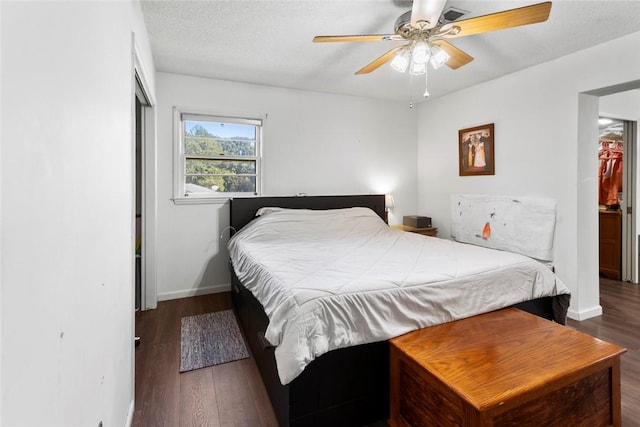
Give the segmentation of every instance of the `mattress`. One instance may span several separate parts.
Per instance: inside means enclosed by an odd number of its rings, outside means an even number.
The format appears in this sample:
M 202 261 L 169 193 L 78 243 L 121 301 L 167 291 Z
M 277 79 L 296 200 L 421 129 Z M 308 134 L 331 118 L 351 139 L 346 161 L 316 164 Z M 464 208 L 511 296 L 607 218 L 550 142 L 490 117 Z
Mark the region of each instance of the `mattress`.
M 317 210 L 262 208 L 258 217 L 233 236 L 228 245 L 233 268 L 238 278 L 262 305 L 270 320 L 264 337 L 274 346 L 278 373 L 282 384 L 287 384 L 298 376 L 311 361 L 330 350 L 389 339 L 414 330 L 487 312 L 541 297 L 569 294 L 567 287 L 543 264 L 525 256 L 392 229 L 372 211 L 366 208 Z

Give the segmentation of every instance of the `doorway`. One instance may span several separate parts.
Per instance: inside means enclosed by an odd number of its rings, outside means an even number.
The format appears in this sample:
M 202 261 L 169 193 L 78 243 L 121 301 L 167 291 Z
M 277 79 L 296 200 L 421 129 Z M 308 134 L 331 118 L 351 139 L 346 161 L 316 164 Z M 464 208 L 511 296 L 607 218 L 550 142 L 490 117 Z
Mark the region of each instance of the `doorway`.
M 141 95 L 141 91 L 137 89 L 135 100 L 135 311 L 142 309 L 142 290 L 144 286 L 142 270 L 142 227 L 143 217 L 142 213 L 143 188 L 143 152 L 142 113 L 143 103 L 147 104 L 146 99 Z
M 134 111 L 135 133 L 135 176 L 134 180 L 135 208 L 135 309 L 140 311 L 157 307 L 155 256 L 155 238 L 157 209 L 156 200 L 156 173 L 155 116 L 154 105 L 148 91 L 137 66 L 135 72 L 135 102 Z
M 626 191 L 623 176 L 625 169 L 625 162 L 629 156 L 625 151 L 624 121 L 606 117 L 599 117 L 598 166 L 598 193 L 599 215 L 599 272 L 601 276 L 616 280 L 622 280 L 623 274 L 622 262 L 623 256 L 623 229 L 622 222 L 625 217 L 624 212 L 627 207 L 627 196 L 632 193 Z
M 638 283 L 639 266 L 638 253 L 638 217 L 634 205 L 639 198 L 637 183 L 638 170 L 637 165 L 638 148 L 637 119 L 640 114 L 640 92 L 634 88 L 640 88 L 640 81 L 636 81 L 612 89 L 618 89 L 599 94 L 599 140 L 606 140 L 608 145 L 614 147 L 614 151 L 622 151 L 622 172 L 621 189 L 618 188 L 621 237 L 620 242 L 620 276 L 603 275 L 612 279 Z M 601 206 L 607 203 L 599 200 Z
M 620 193 L 619 202 L 621 229 L 621 255 L 620 280 L 638 284 L 639 265 L 638 255 L 640 254 L 638 236 L 638 222 L 640 218 L 637 214 L 635 205 L 640 196 L 637 185 L 638 139 L 638 117 L 640 117 L 640 87 L 640 80 L 637 80 L 591 91 L 590 95 L 595 95 L 596 105 L 599 117 L 610 119 L 597 128 L 599 132 L 598 137 L 606 137 L 614 144 L 620 144 L 623 152 L 622 171 L 622 189 Z

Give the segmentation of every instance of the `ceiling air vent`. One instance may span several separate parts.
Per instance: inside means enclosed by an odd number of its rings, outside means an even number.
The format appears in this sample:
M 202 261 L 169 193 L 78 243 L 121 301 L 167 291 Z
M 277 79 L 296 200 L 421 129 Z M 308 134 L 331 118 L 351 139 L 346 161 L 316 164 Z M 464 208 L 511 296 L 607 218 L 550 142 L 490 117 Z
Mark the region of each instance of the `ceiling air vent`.
M 451 22 L 455 21 L 459 19 L 463 16 L 469 13 L 469 11 L 464 10 L 453 7 L 449 7 L 443 12 L 442 17 L 445 23 L 446 22 Z

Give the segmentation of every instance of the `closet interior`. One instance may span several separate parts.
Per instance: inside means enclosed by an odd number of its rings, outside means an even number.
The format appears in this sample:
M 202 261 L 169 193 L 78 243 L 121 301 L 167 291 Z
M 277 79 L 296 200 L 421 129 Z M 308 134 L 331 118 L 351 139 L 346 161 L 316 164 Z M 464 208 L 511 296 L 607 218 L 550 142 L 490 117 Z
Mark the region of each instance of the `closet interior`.
M 599 169 L 598 173 L 599 225 L 599 258 L 601 275 L 616 280 L 621 280 L 622 248 L 622 197 L 624 142 L 624 122 L 607 118 L 600 118 L 599 125 L 600 130 L 598 147 Z

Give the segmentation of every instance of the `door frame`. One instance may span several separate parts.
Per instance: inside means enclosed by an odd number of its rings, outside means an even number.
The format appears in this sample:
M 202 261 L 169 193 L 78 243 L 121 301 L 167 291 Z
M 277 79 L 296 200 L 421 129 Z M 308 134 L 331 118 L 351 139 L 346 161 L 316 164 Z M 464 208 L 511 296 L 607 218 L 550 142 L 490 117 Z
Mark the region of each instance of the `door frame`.
M 621 280 L 636 283 L 638 282 L 637 273 L 638 264 L 636 239 L 636 212 L 635 203 L 637 168 L 636 161 L 637 141 L 636 130 L 637 122 L 622 119 L 618 119 L 623 121 L 623 148 L 624 152 L 623 157 L 623 188 L 622 195 L 624 203 L 622 219 L 622 271 Z
M 156 104 L 150 83 L 135 42 L 135 35 L 133 35 L 133 78 L 134 82 L 133 95 L 133 113 L 135 122 L 135 103 L 136 97 L 142 103 L 141 120 L 141 154 L 142 158 L 141 189 L 141 229 L 142 233 L 141 248 L 141 310 L 157 308 L 156 238 L 157 234 L 157 151 L 155 130 L 156 126 Z M 132 216 L 135 224 L 135 175 L 134 178 L 134 211 Z M 135 125 L 134 128 L 134 143 L 132 148 L 134 152 L 134 171 L 135 169 Z

